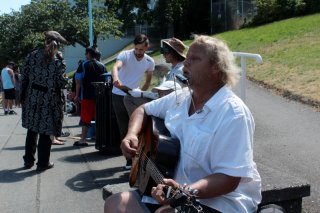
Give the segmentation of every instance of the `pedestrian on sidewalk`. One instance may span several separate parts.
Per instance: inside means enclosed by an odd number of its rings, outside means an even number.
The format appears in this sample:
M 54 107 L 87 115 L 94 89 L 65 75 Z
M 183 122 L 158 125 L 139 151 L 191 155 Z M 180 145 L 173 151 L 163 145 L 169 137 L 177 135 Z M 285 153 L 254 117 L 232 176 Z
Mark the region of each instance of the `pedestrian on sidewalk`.
M 10 114 L 16 114 L 14 110 L 12 109 L 13 105 L 13 101 L 15 100 L 15 82 L 14 73 L 15 63 L 10 61 L 6 67 L 2 69 L 1 74 L 1 79 L 3 87 L 4 93 L 4 113 L 5 115 Z
M 0 95 L 1 105 L 4 111 L 5 114 L 4 96 L 3 85 L 2 86 L 1 76 L 1 72 L 0 75 Z
M 80 125 L 82 126 L 81 139 L 73 144 L 75 146 L 88 146 L 88 143 L 86 141 L 88 130 L 91 124 L 91 121 L 95 119 L 96 114 L 95 110 L 96 106 L 95 97 L 95 91 L 94 87 L 93 82 L 102 82 L 106 79 L 102 74 L 106 73 L 106 69 L 104 65 L 96 59 L 99 55 L 95 48 L 90 47 L 85 50 L 86 57 L 86 61 L 80 64 L 78 68 L 75 76 L 76 84 L 76 95 L 74 98 L 74 102 L 80 102 L 81 106 Z
M 61 134 L 63 114 L 63 103 L 61 100 L 61 90 L 67 83 L 63 76 L 66 67 L 61 57 L 58 52 L 61 44 L 67 44 L 67 42 L 57 31 L 48 31 L 44 33 L 45 37 L 44 47 L 42 47 L 31 52 L 27 57 L 21 73 L 21 80 L 22 86 L 21 90 L 22 114 L 22 126 L 28 130 L 26 136 L 24 161 L 25 169 L 30 168 L 34 165 L 36 148 L 37 147 L 38 154 L 37 171 L 43 171 L 51 168 L 55 165 L 49 161 L 52 141 L 54 137 Z
M 14 71 L 15 83 L 15 106 L 18 108 L 22 107 L 21 106 L 20 98 L 21 88 L 21 79 L 20 68 L 17 66 L 16 66 Z
M 150 85 L 155 65 L 154 60 L 150 56 L 145 53 L 149 47 L 149 40 L 147 36 L 143 34 L 140 34 L 135 37 L 134 41 L 134 48 L 130 50 L 124 51 L 119 54 L 116 59 L 116 62 L 113 67 L 112 74 L 113 80 L 112 99 L 113 109 L 114 109 L 120 133 L 120 137 L 122 140 L 125 136 L 128 128 L 129 117 L 123 101 L 125 96 L 128 95 L 128 88 L 135 89 L 139 87 L 139 84 L 145 74 L 145 81 L 141 89 L 143 91 L 147 90 Z M 131 160 L 127 158 L 127 163 L 125 167 L 127 169 L 131 168 Z

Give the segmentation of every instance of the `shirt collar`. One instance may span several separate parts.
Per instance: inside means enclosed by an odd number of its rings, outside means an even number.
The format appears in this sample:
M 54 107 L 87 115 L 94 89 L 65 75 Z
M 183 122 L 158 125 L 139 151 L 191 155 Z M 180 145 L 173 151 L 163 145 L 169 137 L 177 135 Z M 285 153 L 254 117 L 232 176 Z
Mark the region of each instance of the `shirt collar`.
M 206 107 L 211 111 L 218 105 L 220 105 L 228 94 L 229 94 L 231 90 L 229 86 L 227 85 L 226 85 L 222 87 L 205 103 L 204 108 Z
M 172 66 L 172 69 L 176 69 L 182 67 L 183 66 L 183 62 L 181 62 L 177 63 L 173 68 Z

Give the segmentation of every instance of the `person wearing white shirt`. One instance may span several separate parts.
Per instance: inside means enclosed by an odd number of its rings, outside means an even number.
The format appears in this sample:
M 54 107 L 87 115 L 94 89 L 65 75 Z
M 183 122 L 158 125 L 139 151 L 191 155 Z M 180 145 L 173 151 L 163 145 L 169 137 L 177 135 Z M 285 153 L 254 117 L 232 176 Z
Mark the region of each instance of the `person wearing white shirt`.
M 112 102 L 120 134 L 120 138 L 123 139 L 126 134 L 128 126 L 129 118 L 128 114 L 123 102 L 124 97 L 129 94 L 127 93 L 127 89 L 135 89 L 139 87 L 139 84 L 145 74 L 145 81 L 141 89 L 143 92 L 149 88 L 152 79 L 152 75 L 155 65 L 154 60 L 150 56 L 145 53 L 149 47 L 149 40 L 147 36 L 143 34 L 140 34 L 135 37 L 134 42 L 134 48 L 130 50 L 124 51 L 119 54 L 116 59 L 116 63 L 114 65 L 112 71 L 113 84 L 112 95 Z M 131 165 L 131 160 L 127 159 L 126 169 L 129 169 Z M 122 89 L 126 87 L 126 90 Z
M 224 42 L 218 39 L 206 36 L 197 36 L 188 51 L 184 66 L 184 75 L 188 80 L 188 88 L 181 90 L 177 95 L 173 93 L 139 107 L 133 113 L 126 137 L 122 141 L 121 147 L 124 155 L 128 157 L 136 154 L 138 141 L 138 136 L 148 115 L 156 116 L 163 119 L 166 127 L 173 138 L 177 138 L 180 142 L 180 155 L 175 174 L 173 179 L 163 179 L 162 184 L 152 187 L 151 194 L 158 204 L 149 200 L 147 204 L 138 196 L 136 191 L 123 192 L 110 196 L 105 203 L 105 212 L 128 212 L 127 209 L 135 209 L 135 212 L 155 212 L 159 213 L 170 212 L 176 212 L 164 195 L 164 190 L 167 185 L 184 190 L 190 189 L 197 191 L 196 198 L 204 212 L 252 213 L 257 211 L 261 198 L 261 179 L 253 159 L 253 138 L 255 126 L 254 120 L 250 111 L 243 101 L 232 92 L 231 88 L 239 78 L 239 70 L 234 61 L 232 53 Z M 120 206 L 115 208 L 106 208 L 109 206 Z M 176 100 L 183 100 L 178 104 Z

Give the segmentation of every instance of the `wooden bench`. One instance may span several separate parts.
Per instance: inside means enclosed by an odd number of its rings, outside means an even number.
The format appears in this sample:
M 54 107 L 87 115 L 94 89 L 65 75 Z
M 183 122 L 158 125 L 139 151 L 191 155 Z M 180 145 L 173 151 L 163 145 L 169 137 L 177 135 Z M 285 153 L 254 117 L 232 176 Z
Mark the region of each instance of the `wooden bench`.
M 262 200 L 259 206 L 259 210 L 264 206 L 270 204 L 275 204 L 282 207 L 285 213 L 302 213 L 302 199 L 305 197 L 310 196 L 310 185 L 304 181 L 298 178 L 293 176 L 289 176 L 288 172 L 284 171 L 280 171 L 263 165 L 258 165 L 258 170 L 261 176 L 262 180 Z M 123 183 L 119 184 L 108 185 L 104 186 L 102 190 L 102 196 L 104 200 L 109 196 L 116 193 L 123 191 L 134 190 L 131 188 L 129 188 L 129 183 Z
M 302 184 L 300 185 L 294 185 L 286 187 L 280 188 L 273 188 L 263 189 L 262 194 L 262 201 L 260 205 L 259 204 L 259 209 L 264 206 L 270 204 L 275 204 L 282 207 L 286 213 L 302 213 L 302 201 L 303 197 L 310 196 L 310 184 Z M 133 190 L 129 188 L 128 183 L 124 183 L 117 186 L 112 185 L 108 185 L 103 188 L 102 192 L 102 196 L 104 200 L 110 195 L 121 191 L 125 191 L 124 188 L 128 190 Z
M 305 181 L 293 176 L 289 176 L 288 172 L 284 171 L 280 171 L 263 165 L 258 165 L 258 170 L 261 176 L 262 180 L 262 200 L 259 206 L 259 210 L 263 206 L 269 204 L 275 204 L 280 206 L 284 209 L 285 213 L 302 213 L 302 199 L 305 197 L 310 196 L 310 185 Z

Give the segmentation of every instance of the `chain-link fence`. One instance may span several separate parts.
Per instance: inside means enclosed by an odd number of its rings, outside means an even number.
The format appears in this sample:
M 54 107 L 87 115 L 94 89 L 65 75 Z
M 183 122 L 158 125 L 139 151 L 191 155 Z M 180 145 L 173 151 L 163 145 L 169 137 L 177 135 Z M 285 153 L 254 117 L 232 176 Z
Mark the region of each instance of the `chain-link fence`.
M 144 25 L 136 25 L 136 26 L 129 28 L 125 29 L 124 34 L 127 37 L 134 37 L 139 34 L 143 34 L 147 35 L 150 41 L 150 46 L 149 50 L 151 50 L 159 48 L 160 44 L 161 37 L 159 32 L 158 29 L 152 26 Z
M 237 29 L 243 25 L 247 23 L 255 16 L 256 12 L 256 6 L 254 0 L 221 0 L 217 1 L 211 0 L 211 30 L 210 28 L 211 33 L 215 33 L 224 31 L 232 29 Z

